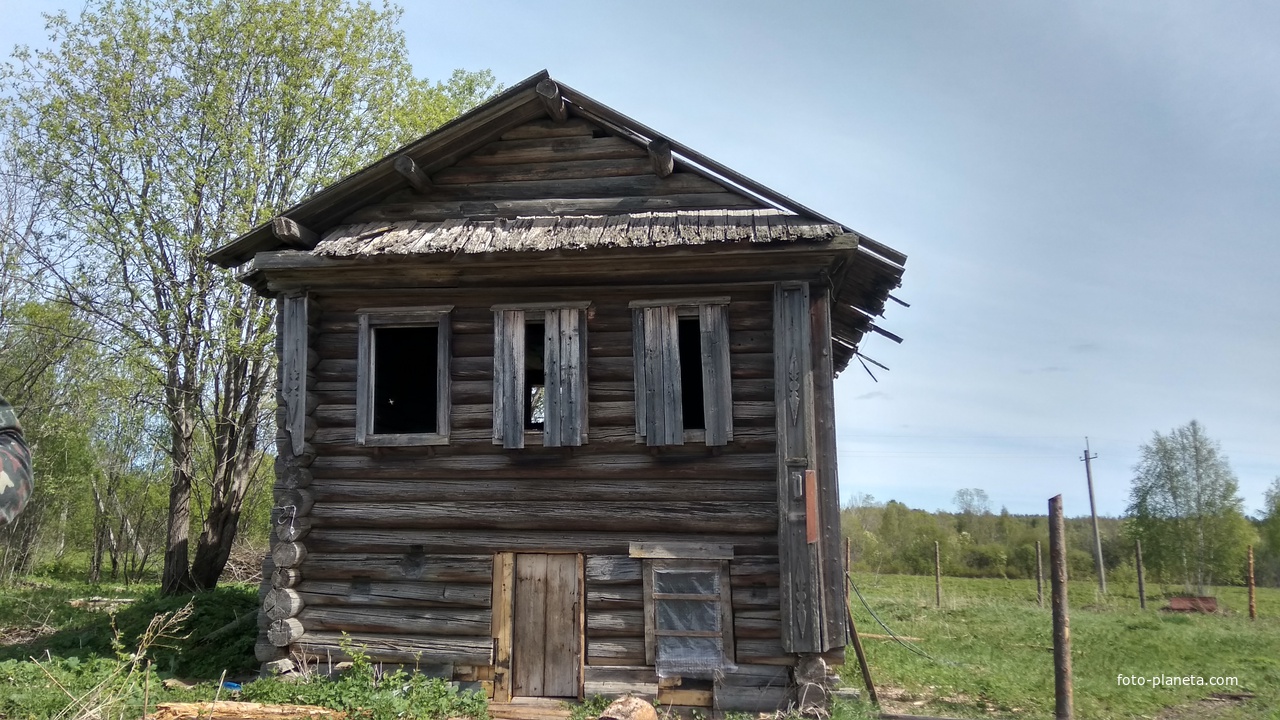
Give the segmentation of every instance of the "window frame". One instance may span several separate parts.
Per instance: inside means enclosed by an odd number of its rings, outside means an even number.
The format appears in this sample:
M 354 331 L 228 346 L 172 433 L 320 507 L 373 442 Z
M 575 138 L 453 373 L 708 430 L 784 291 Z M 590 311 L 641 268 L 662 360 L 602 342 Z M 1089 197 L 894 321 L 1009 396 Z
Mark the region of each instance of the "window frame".
M 734 635 L 730 563 L 733 556 L 732 546 L 691 543 L 671 543 L 653 544 L 632 542 L 629 556 L 641 559 L 645 632 L 645 665 L 657 667 L 659 637 L 710 637 L 719 639 L 723 666 L 728 667 L 736 664 L 736 651 Z M 679 597 L 663 598 L 656 591 L 656 574 L 665 570 L 702 570 L 718 574 L 718 608 L 720 623 L 720 634 L 709 634 L 709 630 L 696 634 L 686 631 L 662 631 L 657 628 L 658 606 L 665 599 L 677 600 L 690 598 Z M 706 598 L 705 602 L 717 602 Z
M 589 439 L 587 358 L 588 338 L 587 322 L 592 301 L 556 301 L 544 302 L 495 304 L 491 307 L 494 317 L 493 444 L 509 449 L 521 449 L 527 446 L 558 447 L 574 447 L 586 445 Z M 526 374 L 526 333 L 530 324 L 540 326 L 544 335 L 544 385 L 545 391 L 544 420 L 542 430 L 526 428 L 524 400 L 529 390 Z M 576 311 L 577 348 L 569 348 L 564 341 L 565 333 L 558 319 L 551 316 L 567 310 Z M 559 410 L 565 407 L 577 408 L 578 437 L 567 437 Z M 575 400 L 571 395 L 563 402 L 553 403 L 550 392 L 554 375 L 564 375 L 554 381 L 578 396 Z M 508 403 L 503 392 L 509 389 L 522 400 L 518 403 Z M 566 349 L 576 353 L 572 363 L 564 364 L 562 354 Z M 519 321 L 509 328 L 505 317 L 514 319 L 518 313 Z M 531 323 L 529 313 L 543 313 Z M 519 422 L 507 415 L 518 412 Z M 558 370 L 563 367 L 569 368 L 563 374 Z M 550 337 L 553 327 L 557 337 Z
M 730 342 L 728 320 L 729 295 L 707 297 L 642 300 L 631 301 L 635 392 L 636 442 L 654 446 L 701 443 L 711 446 L 724 446 L 733 441 L 733 413 Z M 651 384 L 682 389 L 679 374 L 678 326 L 680 318 L 699 317 L 699 325 L 703 402 L 703 429 L 687 429 L 684 424 L 683 402 L 675 402 L 674 412 L 668 412 L 663 425 L 673 420 L 679 424 L 679 434 L 666 428 L 667 436 L 658 440 L 650 436 L 648 410 L 653 401 L 646 398 Z M 666 347 L 655 353 L 655 346 L 675 337 L 675 353 L 674 378 L 665 378 L 666 370 L 650 367 L 650 356 L 666 356 Z M 660 313 L 646 312 L 664 308 L 672 327 L 652 330 L 646 318 L 658 317 Z M 682 394 L 677 392 L 675 400 L 679 400 Z
M 379 447 L 392 446 L 429 446 L 448 445 L 450 441 L 451 389 L 451 347 L 450 314 L 455 306 L 433 306 L 369 308 L 357 310 L 358 330 L 357 382 L 356 401 L 356 441 L 358 445 Z M 396 328 L 437 327 L 436 433 L 374 433 L 374 404 L 376 379 L 374 375 L 376 348 L 374 329 Z

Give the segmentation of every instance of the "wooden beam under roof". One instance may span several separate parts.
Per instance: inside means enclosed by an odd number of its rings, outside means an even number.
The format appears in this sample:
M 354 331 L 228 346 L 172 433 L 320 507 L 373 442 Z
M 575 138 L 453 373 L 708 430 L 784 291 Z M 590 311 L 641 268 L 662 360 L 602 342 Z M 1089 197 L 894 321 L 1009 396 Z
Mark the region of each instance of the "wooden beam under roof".
M 279 216 L 272 219 L 271 226 L 273 235 L 282 242 L 291 247 L 309 249 L 318 244 L 320 238 L 315 232 L 286 216 Z
M 558 85 L 554 80 L 547 78 L 538 83 L 535 90 L 550 116 L 557 122 L 565 122 L 568 118 L 568 110 Z
M 431 190 L 431 182 L 427 175 L 415 162 L 409 155 L 401 154 L 394 159 L 393 164 L 395 171 L 405 178 L 418 193 L 425 194 Z
M 647 148 L 654 170 L 658 177 L 665 178 L 671 175 L 674 169 L 674 160 L 670 144 L 666 139 L 658 138 L 649 142 Z

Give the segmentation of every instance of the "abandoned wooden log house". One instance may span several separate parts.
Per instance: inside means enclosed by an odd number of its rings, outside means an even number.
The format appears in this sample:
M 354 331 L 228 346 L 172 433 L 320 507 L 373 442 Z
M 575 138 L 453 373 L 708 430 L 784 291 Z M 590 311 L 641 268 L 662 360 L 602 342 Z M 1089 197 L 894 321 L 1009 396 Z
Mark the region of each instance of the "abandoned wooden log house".
M 377 661 L 412 664 L 483 689 L 496 700 L 638 693 L 668 705 L 769 711 L 796 701 L 794 668 L 811 656 L 842 662 L 846 633 L 839 527 L 833 382 L 870 330 L 897 339 L 874 323 L 902 275 L 905 257 L 735 172 L 550 78 L 543 72 L 288 210 L 210 256 L 278 303 L 279 386 L 276 539 L 265 565 L 261 661 L 344 658 L 343 633 Z

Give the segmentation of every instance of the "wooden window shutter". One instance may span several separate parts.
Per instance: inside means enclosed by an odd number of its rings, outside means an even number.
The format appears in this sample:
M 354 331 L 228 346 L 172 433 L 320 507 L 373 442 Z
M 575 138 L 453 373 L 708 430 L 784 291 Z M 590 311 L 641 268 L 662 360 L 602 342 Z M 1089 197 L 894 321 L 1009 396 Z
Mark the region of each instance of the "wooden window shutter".
M 546 404 L 543 445 L 547 447 L 581 446 L 587 440 L 586 312 L 578 308 L 560 308 L 546 310 L 544 343 Z
M 703 393 L 706 428 L 705 437 L 707 446 L 720 446 L 728 444 L 733 438 L 733 413 L 730 371 L 730 358 L 727 305 L 707 304 L 699 307 Z
M 523 448 L 524 444 L 526 388 L 525 367 L 525 314 L 523 310 L 496 310 L 494 314 L 493 428 L 493 444 L 501 444 L 505 448 Z
M 650 446 L 683 444 L 683 429 L 681 381 L 678 336 L 678 319 L 676 308 L 672 306 L 635 308 L 636 338 L 634 342 L 637 421 L 637 433 Z

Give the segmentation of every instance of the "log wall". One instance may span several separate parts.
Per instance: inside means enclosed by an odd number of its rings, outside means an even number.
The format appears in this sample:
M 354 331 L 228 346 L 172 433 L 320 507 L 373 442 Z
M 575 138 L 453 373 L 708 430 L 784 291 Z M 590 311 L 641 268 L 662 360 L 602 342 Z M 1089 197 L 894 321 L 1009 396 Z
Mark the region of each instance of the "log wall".
M 282 437 L 276 503 L 295 506 L 294 523 L 278 526 L 268 610 L 272 645 L 322 658 L 343 657 L 340 636 L 345 631 L 377 661 L 408 662 L 419 652 L 424 663 L 453 665 L 469 676 L 492 663 L 492 572 L 494 552 L 577 552 L 585 553 L 586 663 L 591 669 L 645 665 L 640 561 L 627 556 L 631 542 L 693 541 L 732 544 L 731 585 L 738 664 L 755 666 L 795 664 L 780 647 L 771 290 L 758 286 L 708 287 L 707 295 L 727 295 L 734 438 L 727 446 L 710 448 L 695 438 L 678 447 L 651 448 L 636 441 L 630 300 L 664 298 L 655 289 L 497 292 L 426 290 L 311 292 L 306 456 L 283 455 L 292 438 Z M 543 449 L 533 435 L 525 449 L 508 450 L 492 443 L 493 305 L 502 302 L 543 302 L 588 299 L 588 441 L 583 447 Z M 452 304 L 450 445 L 428 447 L 366 447 L 356 443 L 357 310 L 365 308 Z

